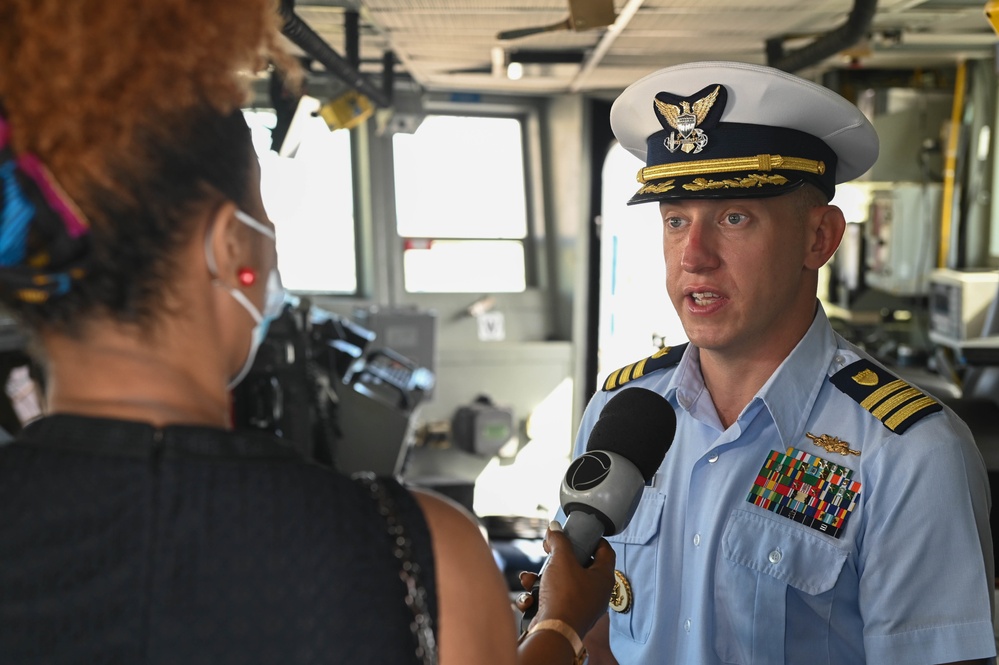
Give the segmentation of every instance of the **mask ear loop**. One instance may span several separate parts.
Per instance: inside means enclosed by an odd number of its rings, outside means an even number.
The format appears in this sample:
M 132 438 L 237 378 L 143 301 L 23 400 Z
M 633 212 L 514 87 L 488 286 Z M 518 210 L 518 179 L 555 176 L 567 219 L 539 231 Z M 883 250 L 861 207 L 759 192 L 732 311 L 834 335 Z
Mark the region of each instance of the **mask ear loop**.
M 253 319 L 256 324 L 260 324 L 263 319 L 261 312 L 246 296 L 242 291 L 225 285 L 219 278 L 217 264 L 211 244 L 211 237 L 214 226 L 214 220 L 206 231 L 204 245 L 204 249 L 207 266 L 212 279 L 212 283 L 224 289 L 246 309 Z M 269 232 L 268 229 L 255 220 L 252 221 Z M 236 210 L 237 218 L 240 214 L 240 211 Z M 274 237 L 272 231 L 270 236 Z
M 272 240 L 277 240 L 274 231 L 246 213 L 238 209 L 233 213 L 240 221 Z

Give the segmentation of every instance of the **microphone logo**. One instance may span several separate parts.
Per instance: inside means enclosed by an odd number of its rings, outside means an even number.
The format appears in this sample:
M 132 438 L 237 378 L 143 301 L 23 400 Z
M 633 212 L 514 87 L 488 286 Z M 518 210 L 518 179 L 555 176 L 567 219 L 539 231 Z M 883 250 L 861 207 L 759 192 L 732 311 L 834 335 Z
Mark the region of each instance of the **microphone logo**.
M 597 487 L 606 479 L 610 472 L 612 462 L 610 456 L 601 451 L 590 451 L 573 461 L 565 475 L 565 481 L 569 488 L 576 491 L 585 491 Z

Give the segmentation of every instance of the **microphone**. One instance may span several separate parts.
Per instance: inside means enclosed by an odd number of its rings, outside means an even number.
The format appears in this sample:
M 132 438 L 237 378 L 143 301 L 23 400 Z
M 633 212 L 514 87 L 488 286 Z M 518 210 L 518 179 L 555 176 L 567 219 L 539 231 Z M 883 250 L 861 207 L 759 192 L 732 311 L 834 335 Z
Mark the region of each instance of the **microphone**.
M 644 486 L 650 481 L 661 464 L 672 442 L 676 429 L 676 416 L 669 402 L 659 394 L 645 388 L 627 388 L 606 403 L 590 433 L 585 452 L 570 464 L 561 483 L 560 504 L 567 517 L 562 529 L 570 541 L 577 559 L 584 567 L 591 562 L 593 553 L 602 537 L 619 533 L 625 529 L 638 507 Z M 525 630 L 537 612 L 540 581 L 549 560 L 542 567 L 532 591 L 534 602 L 524 614 L 521 627 Z

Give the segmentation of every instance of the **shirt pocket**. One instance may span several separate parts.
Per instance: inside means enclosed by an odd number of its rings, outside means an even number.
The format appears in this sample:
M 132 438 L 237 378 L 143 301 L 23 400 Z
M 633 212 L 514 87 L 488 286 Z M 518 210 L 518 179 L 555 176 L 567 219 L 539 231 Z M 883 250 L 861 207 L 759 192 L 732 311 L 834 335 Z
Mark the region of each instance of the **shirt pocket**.
M 784 664 L 787 595 L 790 588 L 813 597 L 823 594 L 835 587 L 849 552 L 835 546 L 816 533 L 783 517 L 737 509 L 731 515 L 723 533 L 715 586 L 716 649 L 721 660 L 727 663 L 761 665 Z
M 616 566 L 632 584 L 632 605 L 627 612 L 609 611 L 611 631 L 638 643 L 644 643 L 648 640 L 654 618 L 660 582 L 658 533 L 659 534 L 665 496 L 649 488 L 645 488 L 635 513 L 627 528 L 619 534 L 607 537 L 616 552 Z M 640 590 L 633 587 L 636 582 L 642 586 Z

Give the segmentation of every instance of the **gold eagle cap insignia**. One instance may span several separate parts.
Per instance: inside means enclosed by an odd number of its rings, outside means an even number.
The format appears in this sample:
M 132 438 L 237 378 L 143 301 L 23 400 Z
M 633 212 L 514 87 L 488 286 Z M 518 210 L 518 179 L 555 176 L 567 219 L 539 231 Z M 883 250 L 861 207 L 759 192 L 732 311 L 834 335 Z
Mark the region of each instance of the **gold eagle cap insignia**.
M 678 126 L 680 115 L 693 115 L 695 119 L 694 127 L 699 125 L 707 115 L 717 98 L 721 88 L 719 84 L 711 93 L 691 104 L 685 100 L 681 102 L 682 107 L 664 102 L 656 98 L 654 100 L 655 106 L 671 127 L 679 131 L 684 131 L 684 128 Z
M 853 381 L 860 385 L 871 387 L 877 385 L 879 381 L 877 374 L 869 369 L 865 369 L 852 377 Z

